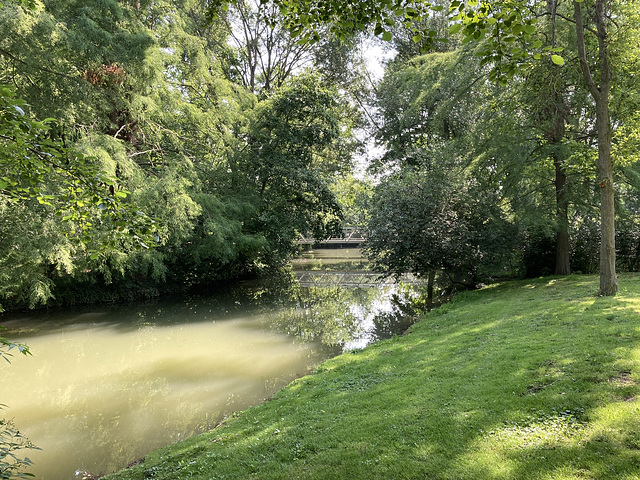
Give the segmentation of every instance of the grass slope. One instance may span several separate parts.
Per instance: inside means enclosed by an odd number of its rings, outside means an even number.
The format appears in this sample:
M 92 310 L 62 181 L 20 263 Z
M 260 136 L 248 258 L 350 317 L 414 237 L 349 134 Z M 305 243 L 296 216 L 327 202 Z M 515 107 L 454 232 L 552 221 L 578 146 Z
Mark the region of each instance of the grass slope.
M 594 276 L 577 276 L 502 284 L 457 296 L 453 302 L 425 316 L 407 335 L 374 345 L 362 351 L 342 355 L 323 364 L 315 374 L 296 380 L 265 404 L 247 410 L 215 430 L 150 454 L 142 465 L 114 474 L 110 479 L 532 479 L 640 479 L 640 275 L 622 275 L 620 295 L 610 298 L 596 298 L 597 280 Z

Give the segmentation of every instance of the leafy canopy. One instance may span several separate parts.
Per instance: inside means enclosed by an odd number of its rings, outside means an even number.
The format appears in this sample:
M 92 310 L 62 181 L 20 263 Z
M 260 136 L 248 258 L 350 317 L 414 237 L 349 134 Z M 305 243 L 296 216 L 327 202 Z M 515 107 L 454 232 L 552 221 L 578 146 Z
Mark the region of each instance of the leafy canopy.
M 320 41 L 327 25 L 331 34 L 343 40 L 354 34 L 373 28 L 374 34 L 389 42 L 393 37 L 393 26 L 402 25 L 413 32 L 413 41 L 422 45 L 421 49 L 425 52 L 433 48 L 436 42 L 447 40 L 438 37 L 438 33 L 424 21 L 436 12 L 446 11 L 446 7 L 441 2 L 386 0 L 345 2 L 338 0 L 325 1 L 319 0 L 261 0 L 263 4 L 270 3 L 278 7 L 288 29 L 303 43 Z M 448 5 L 449 33 L 463 35 L 463 43 L 482 40 L 482 47 L 478 53 L 484 63 L 492 65 L 490 79 L 504 84 L 521 69 L 523 64 L 527 64 L 547 56 L 558 66 L 564 63 L 557 47 L 545 46 L 542 41 L 535 37 L 537 19 L 533 12 L 532 3 L 522 0 L 507 0 L 469 1 L 453 0 Z M 213 0 L 210 7 L 210 18 L 214 18 L 230 4 L 236 4 L 238 0 Z
M 25 203 L 36 199 L 39 204 L 52 207 L 55 214 L 63 221 L 76 221 L 81 229 L 71 231 L 81 242 L 89 243 L 97 214 L 104 221 L 112 224 L 115 233 L 129 233 L 145 248 L 152 229 L 153 221 L 133 206 L 124 202 L 129 192 L 116 189 L 116 180 L 103 172 L 87 157 L 66 147 L 51 132 L 52 119 L 37 121 L 29 118 L 25 112 L 26 102 L 18 98 L 10 87 L 0 84 L 0 192 L 11 203 Z

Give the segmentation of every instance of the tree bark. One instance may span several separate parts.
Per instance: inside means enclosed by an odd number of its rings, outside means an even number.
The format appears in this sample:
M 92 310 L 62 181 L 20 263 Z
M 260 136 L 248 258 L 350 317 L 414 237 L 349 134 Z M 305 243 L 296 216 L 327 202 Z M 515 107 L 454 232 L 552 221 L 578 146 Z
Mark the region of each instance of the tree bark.
M 585 44 L 585 31 L 582 14 L 581 2 L 574 1 L 574 15 L 576 26 L 578 53 L 583 76 L 596 106 L 596 121 L 598 141 L 598 168 L 600 179 L 601 205 L 600 285 L 599 295 L 615 295 L 618 290 L 616 270 L 615 231 L 615 217 L 614 200 L 615 194 L 611 153 L 611 128 L 609 110 L 609 99 L 611 84 L 611 69 L 609 57 L 606 18 L 604 0 L 595 0 L 594 16 L 596 23 L 596 33 L 598 41 L 598 69 L 600 73 L 600 84 L 597 85 L 592 75 L 587 59 Z
M 614 199 L 615 195 L 611 155 L 611 130 L 609 117 L 608 98 L 596 103 L 598 136 L 599 170 L 601 181 L 600 185 L 601 197 L 601 236 L 600 259 L 600 295 L 614 295 L 618 289 L 616 270 L 615 229 L 615 216 Z
M 567 275 L 571 274 L 570 265 L 570 244 L 568 214 L 567 177 L 565 166 L 565 160 L 562 149 L 566 128 L 566 119 L 568 112 L 564 95 L 564 83 L 561 72 L 550 60 L 551 74 L 551 86 L 552 90 L 551 97 L 552 101 L 547 110 L 548 129 L 546 133 L 546 138 L 553 150 L 551 155 L 553 160 L 555 172 L 556 218 L 556 253 L 554 274 L 559 275 Z M 556 16 L 558 4 L 557 0 L 547 0 L 547 8 L 550 18 L 550 27 L 551 46 L 556 48 Z
M 568 201 L 566 193 L 566 189 L 567 177 L 562 156 L 560 152 L 555 152 L 553 156 L 554 160 L 555 172 L 556 208 L 556 220 L 557 224 L 556 239 L 556 252 L 555 275 L 568 275 L 571 273 L 570 264 L 570 241 L 568 225 Z
M 436 271 L 432 269 L 428 271 L 427 294 L 427 310 L 431 310 L 433 307 L 433 302 L 434 284 Z

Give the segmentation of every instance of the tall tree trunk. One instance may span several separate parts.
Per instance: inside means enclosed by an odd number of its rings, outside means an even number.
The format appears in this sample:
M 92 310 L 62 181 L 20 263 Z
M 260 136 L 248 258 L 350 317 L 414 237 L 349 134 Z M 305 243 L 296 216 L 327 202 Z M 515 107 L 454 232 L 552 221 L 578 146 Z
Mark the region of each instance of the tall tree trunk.
M 611 72 L 606 24 L 606 18 L 604 0 L 595 0 L 594 14 L 598 44 L 598 69 L 600 73 L 600 85 L 596 84 L 587 60 L 585 45 L 585 29 L 582 15 L 581 2 L 574 1 L 574 15 L 576 26 L 578 53 L 583 76 L 596 105 L 596 119 L 598 142 L 598 169 L 600 177 L 601 211 L 600 280 L 600 295 L 613 295 L 617 293 L 618 287 L 616 272 L 615 232 L 614 187 L 611 153 L 611 128 L 609 112 L 609 99 L 611 84 Z
M 568 214 L 567 177 L 565 166 L 565 158 L 563 150 L 563 144 L 565 133 L 567 110 L 562 94 L 554 88 L 553 102 L 549 110 L 552 117 L 546 137 L 552 148 L 552 156 L 555 172 L 555 180 L 556 210 L 555 214 L 556 220 L 556 248 L 555 275 L 570 275 L 570 243 Z
M 432 269 L 428 271 L 427 294 L 427 310 L 431 310 L 433 307 L 433 302 L 434 284 L 436 271 Z
M 556 220 L 557 224 L 556 239 L 556 252 L 555 275 L 568 275 L 571 273 L 570 268 L 570 240 L 568 226 L 568 201 L 566 193 L 566 189 L 567 177 L 561 152 L 557 151 L 553 154 L 555 171 L 556 209 Z
M 596 102 L 597 118 L 599 164 L 601 200 L 601 236 L 600 259 L 600 295 L 614 295 L 618 290 L 616 271 L 615 228 L 614 187 L 611 154 L 611 130 L 609 116 L 608 99 Z
M 552 149 L 551 158 L 552 156 L 555 172 L 555 186 L 556 204 L 555 208 L 556 226 L 556 253 L 554 274 L 559 275 L 570 275 L 570 244 L 568 214 L 567 177 L 565 166 L 565 159 L 562 148 L 566 129 L 566 121 L 568 110 L 565 100 L 565 86 L 562 74 L 556 65 L 550 59 L 550 84 L 551 90 L 548 95 L 549 102 L 543 110 L 545 114 L 544 122 L 548 126 L 544 136 Z M 556 16 L 558 4 L 558 0 L 547 0 L 547 9 L 549 16 L 549 31 L 552 47 L 556 47 Z

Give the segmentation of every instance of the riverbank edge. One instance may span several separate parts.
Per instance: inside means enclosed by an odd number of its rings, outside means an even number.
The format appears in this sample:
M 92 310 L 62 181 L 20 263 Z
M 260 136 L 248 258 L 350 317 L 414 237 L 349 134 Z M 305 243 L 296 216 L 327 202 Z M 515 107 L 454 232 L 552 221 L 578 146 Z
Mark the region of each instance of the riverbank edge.
M 143 463 L 104 478 L 111 479 L 219 478 L 304 479 L 350 478 L 515 479 L 640 478 L 640 329 L 637 321 L 640 310 L 640 275 L 628 274 L 620 277 L 621 293 L 615 297 L 596 297 L 597 278 L 591 275 L 509 282 L 458 295 L 452 302 L 425 315 L 405 336 L 383 341 L 356 352 L 347 353 L 323 363 L 314 374 L 300 378 L 275 394 L 270 401 L 236 414 L 211 431 L 147 454 Z

